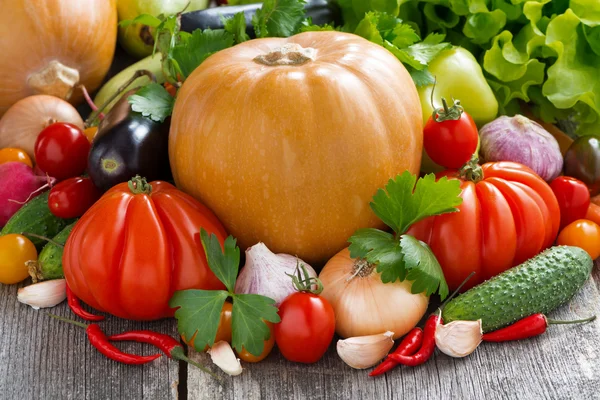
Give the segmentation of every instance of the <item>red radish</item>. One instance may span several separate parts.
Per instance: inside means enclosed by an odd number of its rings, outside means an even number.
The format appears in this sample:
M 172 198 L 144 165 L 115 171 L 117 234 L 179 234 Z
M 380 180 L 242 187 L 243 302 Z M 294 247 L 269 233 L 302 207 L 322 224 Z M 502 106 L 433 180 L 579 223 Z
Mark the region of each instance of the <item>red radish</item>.
M 0 228 L 4 226 L 13 214 L 14 214 L 29 200 L 42 192 L 44 188 L 50 186 L 55 179 L 44 176 L 36 175 L 30 166 L 20 162 L 7 162 L 0 165 Z

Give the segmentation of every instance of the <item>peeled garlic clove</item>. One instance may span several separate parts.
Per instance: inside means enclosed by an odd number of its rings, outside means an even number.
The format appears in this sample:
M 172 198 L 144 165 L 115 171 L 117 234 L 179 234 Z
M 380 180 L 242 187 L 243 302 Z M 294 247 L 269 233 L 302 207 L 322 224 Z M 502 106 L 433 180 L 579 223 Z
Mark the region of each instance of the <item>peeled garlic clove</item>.
M 439 325 L 436 330 L 435 337 L 437 347 L 445 354 L 457 358 L 464 357 L 474 352 L 482 340 L 482 320 L 475 321 L 455 321 L 445 325 Z
M 229 375 L 234 376 L 240 375 L 243 371 L 239 359 L 235 355 L 229 343 L 225 341 L 219 341 L 212 346 L 208 351 L 214 364 L 218 366 L 222 370 Z
M 19 302 L 29 305 L 34 309 L 54 307 L 66 299 L 66 283 L 65 279 L 53 280 L 45 281 L 24 287 L 19 289 L 18 292 L 17 298 Z
M 393 338 L 394 332 L 387 331 L 386 333 L 380 334 L 350 338 L 337 341 L 337 352 L 340 358 L 349 366 L 356 369 L 363 369 L 371 367 L 375 365 L 389 353 L 394 343 Z

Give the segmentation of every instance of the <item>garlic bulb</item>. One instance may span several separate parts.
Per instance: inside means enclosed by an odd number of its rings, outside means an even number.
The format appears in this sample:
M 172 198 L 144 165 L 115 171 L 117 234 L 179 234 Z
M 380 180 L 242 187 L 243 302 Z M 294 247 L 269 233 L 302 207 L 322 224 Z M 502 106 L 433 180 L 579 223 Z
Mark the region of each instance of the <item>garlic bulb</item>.
M 66 299 L 66 283 L 65 279 L 58 279 L 54 280 L 45 281 L 24 287 L 18 290 L 17 300 L 22 303 L 29 305 L 34 309 L 54 307 Z
M 475 321 L 454 321 L 446 325 L 438 325 L 435 335 L 436 345 L 442 352 L 452 357 L 458 358 L 467 356 L 474 352 L 482 340 L 482 319 Z
M 246 262 L 240 273 L 235 286 L 235 293 L 252 294 L 258 294 L 269 297 L 275 300 L 277 306 L 289 295 L 295 291 L 291 277 L 285 274 L 294 275 L 297 266 L 301 265 L 305 266 L 310 276 L 314 277 L 318 276 L 312 267 L 296 257 L 285 254 L 275 254 L 270 251 L 264 243 L 259 243 L 246 250 Z
M 234 376 L 240 375 L 243 371 L 239 360 L 236 356 L 228 342 L 224 341 L 219 341 L 212 346 L 208 351 L 214 364 L 218 366 L 222 370 L 229 375 Z
M 386 333 L 359 337 L 350 338 L 343 340 L 338 340 L 337 345 L 337 352 L 339 356 L 346 364 L 355 369 L 365 369 L 374 366 L 386 356 L 393 346 L 394 342 L 393 338 L 394 332 L 387 331 Z

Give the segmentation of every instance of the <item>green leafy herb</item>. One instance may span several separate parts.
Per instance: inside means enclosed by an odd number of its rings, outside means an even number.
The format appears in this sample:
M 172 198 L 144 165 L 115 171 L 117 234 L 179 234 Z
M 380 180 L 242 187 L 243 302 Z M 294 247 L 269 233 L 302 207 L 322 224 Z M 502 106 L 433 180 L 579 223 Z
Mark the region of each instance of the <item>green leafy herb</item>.
M 204 30 L 195 30 L 191 35 L 187 36 L 172 48 L 172 58 L 178 67 L 178 71 L 182 74 L 184 79 L 188 77 L 199 65 L 211 55 L 219 51 L 233 46 L 234 42 L 234 36 L 230 33 L 223 30 L 213 30 L 208 29 Z
M 141 14 L 131 20 L 124 20 L 119 22 L 119 26 L 124 27 L 129 26 L 133 24 L 141 24 L 149 26 L 155 28 L 159 27 L 163 20 L 152 15 L 146 14 Z
M 460 184 L 459 180 L 448 180 L 445 176 L 436 182 L 435 175 L 431 174 L 419 179 L 407 171 L 389 181 L 385 189 L 379 189 L 371 203 L 372 210 L 384 223 L 394 230 L 395 235 L 375 229 L 359 229 L 349 240 L 351 257 L 356 258 L 363 258 L 376 265 L 384 283 L 408 279 L 413 281 L 412 293 L 425 292 L 429 295 L 437 291 L 443 299 L 448 295 L 448 288 L 441 268 L 435 257 L 427 245 L 406 234 L 410 226 L 428 217 L 458 211 L 456 207 L 462 203 Z
M 289 37 L 299 32 L 305 17 L 305 11 L 304 7 L 306 0 L 264 0 L 262 8 L 257 11 L 252 20 L 252 21 L 257 38 L 274 37 Z
M 224 27 L 225 31 L 233 35 L 234 41 L 237 44 L 250 40 L 250 38 L 246 32 L 246 20 L 244 12 L 240 12 L 235 14 L 232 18 L 225 19 L 224 23 Z
M 174 99 L 162 85 L 153 82 L 141 88 L 133 95 L 128 98 L 128 101 L 131 105 L 133 111 L 141 113 L 143 116 L 148 117 L 154 121 L 163 122 L 167 117 L 171 115 L 174 104 Z
M 194 346 L 196 350 L 201 351 L 207 346 L 212 346 L 217 332 L 222 306 L 227 298 L 232 298 L 232 345 L 239 353 L 244 349 L 256 356 L 260 355 L 264 348 L 264 341 L 270 337 L 270 331 L 265 321 L 276 323 L 280 322 L 274 300 L 261 295 L 251 294 L 234 294 L 234 288 L 239 266 L 240 256 L 240 251 L 236 244 L 236 240 L 230 236 L 226 239 L 222 251 L 219 239 L 213 234 L 209 235 L 205 230 L 201 229 L 200 236 L 210 269 L 225 286 L 228 290 L 189 290 L 179 291 L 174 294 L 169 303 L 170 307 L 177 308 L 175 316 L 178 321 L 178 331 L 188 339 L 195 335 Z

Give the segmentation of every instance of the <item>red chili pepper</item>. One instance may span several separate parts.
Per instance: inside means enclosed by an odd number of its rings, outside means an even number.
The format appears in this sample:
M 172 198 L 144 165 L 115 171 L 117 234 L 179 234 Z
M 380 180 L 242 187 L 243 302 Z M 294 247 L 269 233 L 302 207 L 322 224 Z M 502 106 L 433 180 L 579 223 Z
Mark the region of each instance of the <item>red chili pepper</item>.
M 525 339 L 543 334 L 549 325 L 560 324 L 572 324 L 589 322 L 595 320 L 596 316 L 593 316 L 585 319 L 569 321 L 560 321 L 549 319 L 544 314 L 534 314 L 525 318 L 524 318 L 509 326 L 483 335 L 482 340 L 489 342 L 501 342 Z
M 416 366 L 425 363 L 432 355 L 435 349 L 435 332 L 438 325 L 442 323 L 441 315 L 436 314 L 432 314 L 428 319 L 425 325 L 423 343 L 418 352 L 412 355 L 390 354 L 389 358 L 400 364 L 408 366 Z
M 141 330 L 139 331 L 130 331 L 110 336 L 107 340 L 114 341 L 132 341 L 150 344 L 156 347 L 165 353 L 169 358 L 184 361 L 194 366 L 211 375 L 219 381 L 219 377 L 205 367 L 188 358 L 185 354 L 184 349 L 180 342 L 168 335 L 148 330 Z
M 422 329 L 417 327 L 412 329 L 405 337 L 394 352 L 390 354 L 395 354 L 408 356 L 412 355 L 421 347 L 423 340 L 423 333 Z M 381 375 L 389 371 L 398 365 L 398 362 L 391 359 L 388 354 L 388 357 L 368 375 L 372 377 Z
M 89 341 L 101 354 L 112 360 L 122 363 L 132 365 L 139 365 L 148 363 L 162 356 L 161 354 L 157 354 L 149 356 L 142 356 L 126 353 L 113 346 L 98 324 L 92 324 L 88 325 L 80 322 L 75 321 L 52 314 L 47 314 L 51 317 L 86 329 L 86 333 Z
M 66 286 L 66 291 L 68 304 L 72 312 L 79 317 L 85 320 L 95 322 L 101 321 L 105 319 L 105 316 L 95 315 L 88 312 L 83 309 L 79 300 L 71 290 L 67 284 Z

